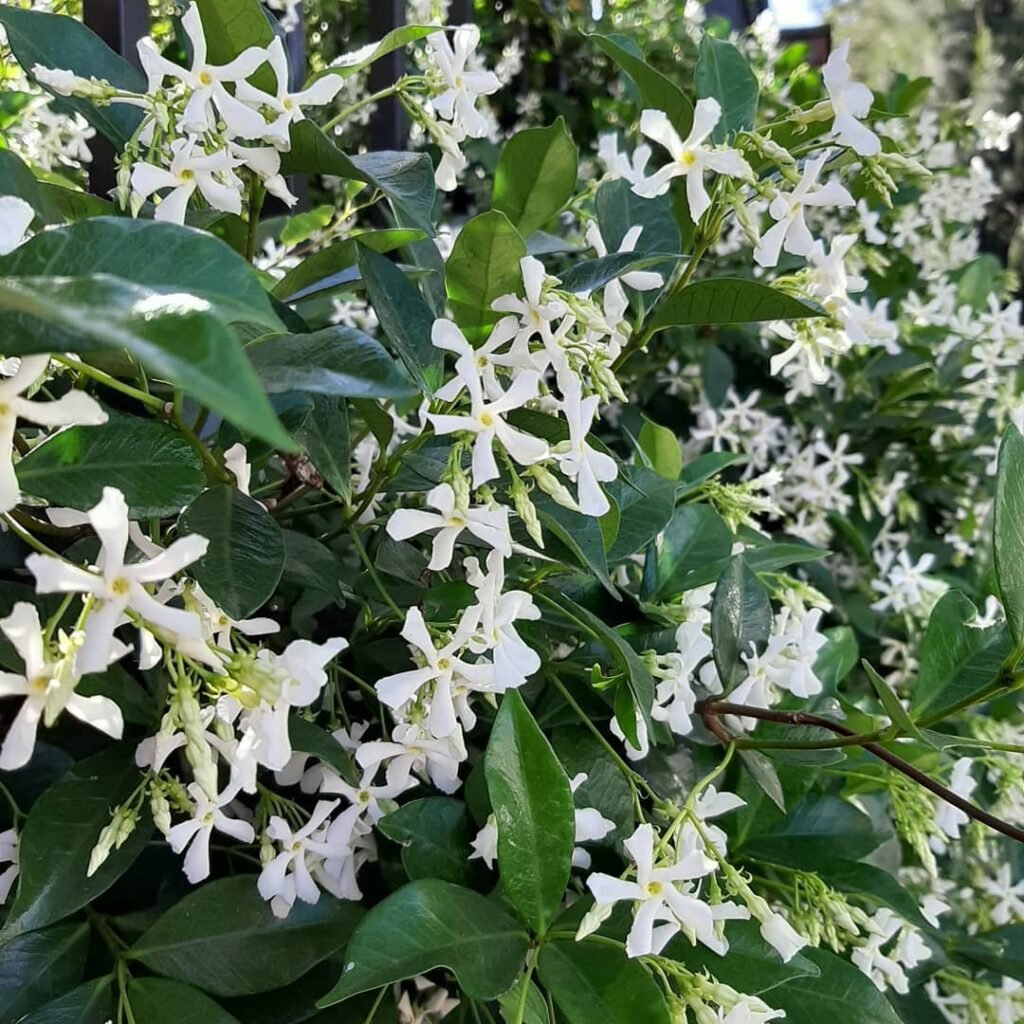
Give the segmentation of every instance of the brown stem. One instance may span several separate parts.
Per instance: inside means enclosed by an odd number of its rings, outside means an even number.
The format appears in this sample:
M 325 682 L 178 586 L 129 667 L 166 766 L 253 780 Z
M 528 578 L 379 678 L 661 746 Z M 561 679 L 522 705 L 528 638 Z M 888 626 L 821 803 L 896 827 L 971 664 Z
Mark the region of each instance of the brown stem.
M 859 745 L 866 751 L 889 765 L 962 812 L 1009 838 L 1024 843 L 1024 830 L 1008 823 L 961 797 L 877 743 L 866 740 Z M 855 731 L 841 724 L 820 716 L 798 711 L 787 712 L 716 701 L 702 701 L 696 707 L 706 724 L 723 715 L 753 718 L 787 725 L 820 727 L 842 736 L 857 737 Z M 709 725 L 709 729 L 721 740 L 721 734 Z

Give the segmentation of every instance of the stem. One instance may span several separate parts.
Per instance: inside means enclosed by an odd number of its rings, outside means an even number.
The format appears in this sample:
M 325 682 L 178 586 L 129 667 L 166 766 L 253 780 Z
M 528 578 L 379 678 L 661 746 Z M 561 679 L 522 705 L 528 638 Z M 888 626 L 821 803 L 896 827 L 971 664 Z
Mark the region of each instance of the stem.
M 342 121 L 349 117 L 363 107 L 387 98 L 400 92 L 402 82 L 397 82 L 375 93 L 365 97 L 343 109 L 327 121 L 320 129 L 326 133 Z
M 252 264 L 255 260 L 257 237 L 260 214 L 266 193 L 263 185 L 253 173 L 250 182 L 247 221 L 246 259 Z
M 99 369 L 79 360 L 59 355 L 50 356 L 54 361 L 74 370 L 80 374 L 134 399 L 160 413 L 164 411 L 165 404 L 163 400 L 124 382 Z
M 2 513 L 0 516 L 12 532 L 38 553 L 62 560 L 61 556 L 40 541 L 21 525 L 19 521 L 10 513 Z
M 363 1020 L 363 1024 L 371 1024 L 382 1002 L 385 995 L 388 990 L 387 986 L 384 986 L 379 992 L 367 1015 Z
M 20 808 L 7 786 L 0 781 L 0 793 L 7 801 L 12 811 L 15 825 L 16 825 L 19 819 L 25 819 L 27 816 Z
M 405 615 L 388 592 L 376 569 L 368 555 L 356 528 L 352 525 L 348 530 L 359 557 L 384 601 L 392 610 L 400 621 L 405 620 Z
M 1024 830 L 1008 823 L 961 797 L 882 746 L 856 734 L 853 730 L 823 717 L 802 712 L 785 712 L 714 701 L 705 701 L 698 704 L 697 709 L 704 718 L 715 718 L 722 715 L 732 715 L 791 725 L 814 725 L 855 740 L 862 748 L 967 815 L 1007 837 L 1024 843 Z
M 537 962 L 539 947 L 534 947 L 529 953 L 517 1008 L 510 1024 L 523 1024 L 527 1003 L 531 980 Z
M 183 395 L 180 390 L 175 393 L 170 419 L 172 423 L 211 471 L 223 482 L 234 484 L 234 478 L 206 446 L 194 431 L 185 421 L 182 415 L 182 405 Z

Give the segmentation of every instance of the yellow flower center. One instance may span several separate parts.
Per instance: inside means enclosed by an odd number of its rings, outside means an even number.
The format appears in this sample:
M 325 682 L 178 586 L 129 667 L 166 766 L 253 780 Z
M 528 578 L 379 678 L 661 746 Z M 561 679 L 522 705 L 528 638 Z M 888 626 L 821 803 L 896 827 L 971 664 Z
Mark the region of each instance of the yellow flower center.
M 199 72 L 197 76 L 199 83 L 203 86 L 208 86 L 213 84 L 213 78 L 209 71 L 205 70 Z
M 361 790 L 357 796 L 358 802 L 362 804 L 368 804 L 371 799 L 370 793 L 365 790 Z
M 662 890 L 662 885 L 657 882 L 651 882 L 647 884 L 646 889 L 647 894 L 651 896 L 657 896 L 661 894 Z
M 478 421 L 481 426 L 487 428 L 493 426 L 494 422 L 493 416 L 487 412 L 483 412 L 478 416 Z
M 450 667 L 451 664 L 449 658 L 440 658 L 437 663 L 437 668 L 441 671 L 447 671 Z
M 30 692 L 35 695 L 41 695 L 45 693 L 48 688 L 50 680 L 46 675 L 39 675 L 28 679 L 28 687 Z
M 697 160 L 696 154 L 691 150 L 686 150 L 679 156 L 679 162 L 683 167 L 688 169 L 693 167 L 696 164 Z
M 193 180 L 194 176 L 194 172 L 190 169 L 185 168 L 181 171 L 178 176 L 181 181 L 186 182 Z
M 287 111 L 291 111 L 295 105 L 293 100 L 289 97 L 290 98 L 285 98 L 282 102 L 282 107 Z
M 11 412 L 11 406 L 7 403 L 0 403 L 0 418 L 6 418 Z
M 128 595 L 130 591 L 130 581 L 124 577 L 117 577 L 111 582 L 110 587 L 111 593 L 119 597 L 124 597 Z
M 201 823 L 205 826 L 212 826 L 214 819 L 214 811 L 208 811 L 202 816 Z

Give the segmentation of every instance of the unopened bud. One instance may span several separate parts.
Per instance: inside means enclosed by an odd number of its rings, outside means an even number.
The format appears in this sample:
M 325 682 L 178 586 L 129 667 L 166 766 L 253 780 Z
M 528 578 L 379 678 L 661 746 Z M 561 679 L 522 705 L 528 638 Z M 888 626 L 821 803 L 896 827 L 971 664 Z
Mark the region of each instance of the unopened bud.
M 557 504 L 574 511 L 579 512 L 579 506 L 566 487 L 549 469 L 539 464 L 536 464 L 527 468 L 526 473 L 534 479 L 541 491 L 550 496 Z

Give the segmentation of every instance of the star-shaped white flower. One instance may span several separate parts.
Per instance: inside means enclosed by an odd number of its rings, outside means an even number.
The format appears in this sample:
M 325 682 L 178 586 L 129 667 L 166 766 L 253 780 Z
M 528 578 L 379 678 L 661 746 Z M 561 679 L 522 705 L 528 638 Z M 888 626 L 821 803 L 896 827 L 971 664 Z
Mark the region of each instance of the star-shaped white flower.
M 695 105 L 691 130 L 686 139 L 682 140 L 664 111 L 648 109 L 641 113 L 640 128 L 642 133 L 668 150 L 672 161 L 647 178 L 633 184 L 633 191 L 642 197 L 649 198 L 664 194 L 675 177 L 685 176 L 690 216 L 696 223 L 712 204 L 703 179 L 708 171 L 736 178 L 753 178 L 753 173 L 748 163 L 737 150 L 705 144 L 721 117 L 721 107 L 715 98 L 703 98 Z
M 579 379 L 564 373 L 560 379 L 564 392 L 560 411 L 569 429 L 569 439 L 556 445 L 552 452 L 558 457 L 560 471 L 576 483 L 580 511 L 589 516 L 600 517 L 610 509 L 610 503 L 599 484 L 614 481 L 617 476 L 617 463 L 612 457 L 590 445 L 587 438 L 600 402 L 599 396 L 593 395 L 583 398 Z
M 19 246 L 25 239 L 30 226 L 35 217 L 35 211 L 27 202 L 15 196 L 0 196 L 0 255 L 5 255 Z
M 482 138 L 488 134 L 488 122 L 476 108 L 478 97 L 494 94 L 502 85 L 494 72 L 470 70 L 469 65 L 480 40 L 480 31 L 476 24 L 454 29 L 452 44 L 444 31 L 429 36 L 427 42 L 444 87 L 439 94 L 431 98 L 431 104 L 440 117 L 456 126 L 456 130 L 471 138 Z
M 872 92 L 866 85 L 852 81 L 851 69 L 848 62 L 849 40 L 845 40 L 831 53 L 822 70 L 822 76 L 834 113 L 833 134 L 837 142 L 850 147 L 861 156 L 870 157 L 881 152 L 881 142 L 878 136 L 860 121 L 868 116 L 873 102 Z
M 193 783 L 188 786 L 188 792 L 194 803 L 192 817 L 172 827 L 167 834 L 167 841 L 176 854 L 186 851 L 182 868 L 190 883 L 195 884 L 210 876 L 210 842 L 215 829 L 243 843 L 251 843 L 256 836 L 251 824 L 228 816 L 223 810 L 238 795 L 238 787 L 233 785 L 214 798 L 210 798 L 199 784 Z

